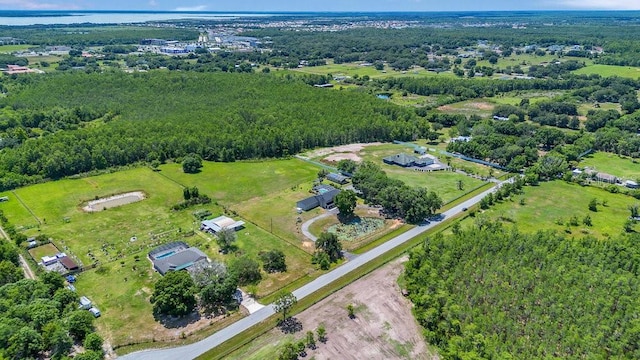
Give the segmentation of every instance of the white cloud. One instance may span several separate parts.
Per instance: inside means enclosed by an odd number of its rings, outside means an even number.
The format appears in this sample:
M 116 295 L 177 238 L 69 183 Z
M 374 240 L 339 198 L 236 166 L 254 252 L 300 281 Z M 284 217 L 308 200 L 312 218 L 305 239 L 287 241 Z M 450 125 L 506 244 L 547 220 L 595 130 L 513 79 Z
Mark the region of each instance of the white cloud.
M 70 4 L 55 4 L 51 3 L 28 0 L 0 0 L 0 6 L 7 6 L 11 8 L 19 9 L 34 10 L 47 10 L 64 9 L 66 10 L 79 9 L 78 5 Z
M 205 5 L 197 5 L 199 6 L 182 7 L 178 7 L 173 10 L 175 11 L 202 11 L 206 10 L 207 6 Z
M 565 6 L 573 8 L 589 9 L 608 10 L 640 10 L 640 1 L 636 0 L 561 0 L 560 3 Z
M 159 4 L 154 0 L 150 0 L 148 4 L 153 7 L 155 7 Z

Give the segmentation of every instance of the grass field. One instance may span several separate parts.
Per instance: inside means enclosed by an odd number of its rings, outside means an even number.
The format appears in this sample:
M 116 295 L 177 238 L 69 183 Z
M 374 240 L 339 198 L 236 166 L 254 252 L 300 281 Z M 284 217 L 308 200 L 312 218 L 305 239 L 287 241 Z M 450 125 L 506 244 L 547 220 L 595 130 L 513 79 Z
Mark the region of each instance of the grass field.
M 45 256 L 52 256 L 56 255 L 59 251 L 53 244 L 46 244 L 28 250 L 29 253 L 36 262 L 42 261 L 41 260 L 41 258 Z
M 482 101 L 478 99 L 474 99 L 445 105 L 439 107 L 438 110 L 442 112 L 457 114 L 461 114 L 466 116 L 475 115 L 485 118 L 490 118 L 495 105 L 491 103 Z
M 166 328 L 153 319 L 149 298 L 155 282 L 160 276 L 152 270 L 146 255 L 149 250 L 160 243 L 181 240 L 198 247 L 211 258 L 227 261 L 235 254 L 221 255 L 214 240 L 210 235 L 196 231 L 194 236 L 185 237 L 199 225 L 191 213 L 197 209 L 207 209 L 215 216 L 222 214 L 224 205 L 279 193 L 316 177 L 318 169 L 298 159 L 255 163 L 241 162 L 225 164 L 204 163 L 203 171 L 198 174 L 184 174 L 178 164 L 163 165 L 158 173 L 144 167 L 91 177 L 76 179 L 68 179 L 40 184 L 1 194 L 10 198 L 8 202 L 0 203 L 0 207 L 13 224 L 26 228 L 25 233 L 30 236 L 42 233 L 51 236 L 58 247 L 75 255 L 87 266 L 97 259 L 100 265 L 79 275 L 77 287 L 80 294 L 89 296 L 104 314 L 96 323 L 111 345 L 117 346 L 125 344 L 178 339 L 180 332 Z M 314 268 L 310 263 L 310 255 L 299 246 L 292 246 L 295 242 L 270 233 L 266 228 L 255 225 L 261 219 L 241 218 L 247 222 L 245 228 L 238 232 L 238 254 L 247 254 L 255 258 L 261 250 L 279 249 L 285 253 L 288 270 L 285 274 L 266 274 L 257 289 L 258 295 L 268 295 L 280 288 L 314 273 Z M 85 213 L 80 206 L 88 200 L 130 191 L 142 191 L 148 196 L 145 200 L 95 213 Z M 198 186 L 201 192 L 220 202 L 179 211 L 171 211 L 170 207 L 182 200 L 182 185 Z M 283 208 L 281 203 L 277 201 L 268 206 L 279 209 Z M 262 216 L 258 211 L 248 215 Z M 133 235 L 138 239 L 131 241 Z
M 619 66 L 611 65 L 605 65 L 595 64 L 573 71 L 573 73 L 581 75 L 586 75 L 597 74 L 606 77 L 616 76 L 621 77 L 626 77 L 636 79 L 640 78 L 640 68 L 638 67 Z
M 518 195 L 476 215 L 476 217 L 485 217 L 491 219 L 500 219 L 507 224 L 512 224 L 522 231 L 533 232 L 544 229 L 562 231 L 569 228 L 571 236 L 582 236 L 589 235 L 601 238 L 619 235 L 623 230 L 623 225 L 629 216 L 628 206 L 639 202 L 631 197 L 619 194 L 612 194 L 602 189 L 591 187 L 582 187 L 576 184 L 571 184 L 561 181 L 541 183 L 538 187 L 524 187 L 524 195 Z M 590 211 L 587 206 L 594 197 L 601 204 L 604 199 L 607 203 L 606 207 L 599 204 L 597 212 Z M 579 225 L 570 227 L 566 225 L 572 216 L 577 216 Z M 591 217 L 593 226 L 589 227 L 581 222 L 587 214 Z M 472 217 L 468 217 L 461 224 L 468 226 L 476 220 Z M 524 197 L 524 205 L 519 204 Z
M 12 53 L 18 51 L 23 51 L 33 47 L 33 45 L 25 44 L 21 44 L 17 45 L 1 45 L 0 48 L 0 53 Z
M 640 179 L 640 164 L 629 158 L 621 157 L 617 154 L 602 152 L 598 152 L 587 155 L 579 164 L 582 167 L 590 167 L 602 172 L 608 173 L 624 179 L 635 180 Z
M 547 100 L 561 95 L 565 92 L 561 91 L 528 91 L 526 92 L 515 92 L 502 94 L 498 96 L 482 99 L 488 102 L 492 102 L 498 104 L 506 104 L 511 105 L 518 106 L 523 99 L 529 99 L 530 103 L 534 104 L 541 101 Z
M 317 177 L 318 168 L 310 164 L 297 159 L 267 161 L 224 163 L 204 162 L 201 172 L 197 175 L 185 174 L 180 164 L 169 164 L 161 166 L 161 175 L 177 183 L 187 186 L 195 186 L 221 204 L 234 204 L 257 197 L 261 197 L 288 188 L 311 181 Z
M 256 197 L 232 206 L 231 208 L 245 218 L 251 219 L 259 226 L 269 231 L 273 231 L 275 235 L 284 239 L 294 246 L 303 248 L 302 242 L 306 239 L 299 230 L 302 223 L 322 213 L 322 209 L 318 208 L 298 214 L 296 210 L 296 202 L 312 195 L 309 192 L 312 187 L 312 182 L 310 182 L 260 197 Z M 311 252 L 313 248 L 304 248 Z

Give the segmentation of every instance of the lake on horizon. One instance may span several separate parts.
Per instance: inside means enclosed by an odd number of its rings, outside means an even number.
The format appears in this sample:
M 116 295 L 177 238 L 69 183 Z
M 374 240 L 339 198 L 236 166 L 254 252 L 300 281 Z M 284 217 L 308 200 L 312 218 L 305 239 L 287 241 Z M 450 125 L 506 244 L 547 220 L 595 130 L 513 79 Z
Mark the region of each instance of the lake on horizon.
M 190 19 L 207 19 L 212 20 L 245 17 L 264 17 L 275 16 L 278 14 L 254 13 L 237 13 L 187 12 L 76 12 L 72 11 L 64 12 L 32 12 L 0 11 L 0 25 L 9 26 L 52 25 L 65 25 L 86 23 L 101 24 L 115 24 L 142 23 L 150 21 L 160 21 Z

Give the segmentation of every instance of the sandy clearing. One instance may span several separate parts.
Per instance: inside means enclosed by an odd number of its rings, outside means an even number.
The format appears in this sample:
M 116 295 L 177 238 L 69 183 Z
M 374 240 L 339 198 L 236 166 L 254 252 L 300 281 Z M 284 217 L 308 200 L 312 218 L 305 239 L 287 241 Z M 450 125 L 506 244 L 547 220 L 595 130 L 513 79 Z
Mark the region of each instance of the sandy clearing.
M 360 162 L 362 160 L 361 157 L 354 153 L 335 153 L 331 155 L 328 155 L 330 156 L 324 158 L 323 161 L 330 162 L 338 162 L 342 160 L 352 160 L 356 162 Z
M 371 143 L 357 143 L 338 146 L 327 148 L 318 149 L 310 152 L 305 155 L 309 158 L 314 158 L 329 155 L 335 153 L 356 153 L 362 150 L 366 147 L 369 146 L 381 145 L 383 143 L 377 142 Z
M 347 286 L 296 316 L 303 325 L 303 331 L 296 334 L 296 339 L 303 338 L 306 331 L 313 330 L 321 323 L 326 327 L 327 343 L 318 342 L 317 350 L 308 350 L 308 358 L 319 359 L 439 359 L 428 348 L 421 335 L 421 331 L 411 312 L 412 305 L 409 300 L 403 297 L 396 280 L 403 271 L 404 258 L 392 262 Z M 354 304 L 356 319 L 349 319 L 346 309 L 348 304 Z M 271 330 L 271 336 L 283 336 L 279 329 Z
M 403 271 L 404 258 L 395 261 L 351 284 L 297 316 L 306 330 L 315 328 L 322 322 L 326 327 L 328 341 L 324 344 L 320 343 L 317 349 L 309 352 L 309 356 L 319 359 L 438 359 L 428 349 L 420 330 L 411 312 L 412 305 L 409 300 L 403 297 L 396 280 Z M 346 308 L 350 303 L 355 306 L 356 319 L 348 319 Z
M 145 199 L 144 193 L 140 191 L 135 191 L 137 192 L 132 192 L 120 194 L 112 196 L 91 201 L 89 201 L 87 205 L 82 208 L 85 212 L 95 212 L 128 204 L 140 201 Z

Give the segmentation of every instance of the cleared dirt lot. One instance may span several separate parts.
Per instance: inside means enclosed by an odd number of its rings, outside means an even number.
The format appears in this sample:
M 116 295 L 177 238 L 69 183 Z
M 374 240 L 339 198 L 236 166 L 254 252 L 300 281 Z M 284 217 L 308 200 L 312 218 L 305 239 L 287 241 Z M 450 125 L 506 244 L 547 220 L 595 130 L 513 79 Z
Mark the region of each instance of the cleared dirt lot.
M 293 335 L 285 335 L 277 328 L 252 342 L 252 346 L 232 355 L 236 359 L 252 359 L 275 358 L 276 348 L 288 341 L 298 341 L 304 337 L 306 331 L 314 331 L 321 322 L 325 326 L 328 340 L 325 344 L 318 342 L 317 350 L 308 350 L 307 359 L 439 359 L 430 350 L 421 336 L 421 332 L 411 313 L 411 303 L 401 295 L 397 280 L 403 269 L 402 260 L 396 260 L 346 287 L 296 316 L 303 326 L 303 330 Z M 346 308 L 348 304 L 354 304 L 356 317 L 352 320 L 348 316 Z

